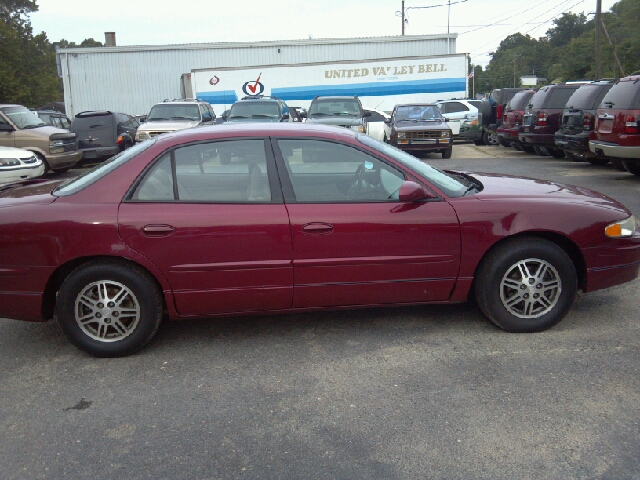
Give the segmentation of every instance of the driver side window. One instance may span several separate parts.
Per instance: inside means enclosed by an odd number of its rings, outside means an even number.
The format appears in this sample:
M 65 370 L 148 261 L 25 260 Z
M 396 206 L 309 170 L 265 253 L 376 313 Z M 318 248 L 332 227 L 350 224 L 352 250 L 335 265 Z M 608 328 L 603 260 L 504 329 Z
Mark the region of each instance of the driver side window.
M 405 178 L 403 173 L 374 157 L 352 147 L 327 141 L 293 139 L 295 140 L 278 140 L 278 144 L 283 156 L 285 164 L 297 202 L 309 203 L 352 203 L 397 201 L 399 189 Z

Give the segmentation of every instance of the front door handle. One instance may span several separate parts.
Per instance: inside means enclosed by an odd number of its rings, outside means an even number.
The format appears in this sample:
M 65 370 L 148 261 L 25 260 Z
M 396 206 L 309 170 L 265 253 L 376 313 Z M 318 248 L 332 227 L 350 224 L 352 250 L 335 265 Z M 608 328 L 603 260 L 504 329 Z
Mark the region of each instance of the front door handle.
M 175 228 L 169 225 L 147 225 L 142 228 L 142 232 L 144 236 L 156 237 L 169 236 L 175 232 Z
M 329 234 L 333 232 L 334 227 L 331 224 L 316 222 L 305 224 L 302 228 L 303 233 L 308 234 L 313 234 L 320 235 Z

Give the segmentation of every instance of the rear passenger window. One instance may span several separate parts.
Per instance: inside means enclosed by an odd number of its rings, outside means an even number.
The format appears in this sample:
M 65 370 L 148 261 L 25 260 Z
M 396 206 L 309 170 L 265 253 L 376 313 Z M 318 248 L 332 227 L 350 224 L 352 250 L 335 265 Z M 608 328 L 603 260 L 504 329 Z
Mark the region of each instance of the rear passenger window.
M 279 140 L 278 142 L 293 189 L 296 200 L 300 202 L 335 203 L 354 202 L 352 203 L 371 202 L 397 201 L 400 187 L 405 178 L 402 173 L 378 159 L 351 147 L 331 142 L 315 140 Z
M 263 140 L 236 140 L 199 144 L 182 147 L 164 155 L 160 161 L 146 174 L 133 196 L 133 200 L 146 201 L 176 201 L 206 203 L 257 203 L 271 202 L 272 198 L 267 171 L 267 164 Z

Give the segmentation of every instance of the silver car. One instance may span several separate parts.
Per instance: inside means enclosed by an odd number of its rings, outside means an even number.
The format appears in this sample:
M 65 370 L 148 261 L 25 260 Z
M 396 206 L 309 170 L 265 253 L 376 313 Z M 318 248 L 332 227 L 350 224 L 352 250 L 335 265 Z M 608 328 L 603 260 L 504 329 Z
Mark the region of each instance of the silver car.
M 161 134 L 189 128 L 200 125 L 215 125 L 216 115 L 211 105 L 204 101 L 188 99 L 181 99 L 179 100 L 167 100 L 153 106 L 147 118 L 145 123 L 139 126 L 134 137 L 137 143 Z

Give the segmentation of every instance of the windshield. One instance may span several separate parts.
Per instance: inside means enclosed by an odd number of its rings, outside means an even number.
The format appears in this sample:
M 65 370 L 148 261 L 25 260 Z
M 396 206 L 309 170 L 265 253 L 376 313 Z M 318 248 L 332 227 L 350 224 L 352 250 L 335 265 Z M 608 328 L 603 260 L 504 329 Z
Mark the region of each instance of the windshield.
M 230 110 L 228 119 L 241 118 L 272 118 L 277 119 L 280 115 L 280 109 L 277 102 L 266 102 L 247 101 L 243 102 L 239 102 L 234 104 Z
M 197 105 L 193 104 L 160 104 L 154 106 L 148 115 L 147 122 L 152 121 L 181 120 L 200 121 L 200 113 Z
M 337 116 L 361 116 L 360 105 L 356 100 L 317 100 L 312 102 L 308 113 L 308 117 Z
M 358 140 L 365 145 L 374 149 L 387 156 L 392 158 L 418 174 L 433 184 L 450 197 L 456 197 L 464 195 L 468 190 L 468 186 L 453 175 L 444 172 L 389 144 L 383 143 L 372 138 L 366 135 L 357 135 Z
M 35 128 L 46 125 L 44 121 L 38 117 L 35 113 L 22 106 L 18 106 L 14 107 L 6 107 L 2 108 L 2 112 L 20 129 L 26 129 Z
M 411 105 L 407 106 L 398 106 L 394 115 L 397 122 L 398 121 L 413 121 L 434 120 L 438 120 L 442 119 L 442 115 L 438 107 L 434 105 Z
M 82 190 L 100 179 L 153 145 L 157 141 L 157 137 L 136 144 L 102 163 L 101 163 L 77 177 L 73 178 L 57 187 L 52 193 L 57 196 L 67 196 L 72 195 Z

